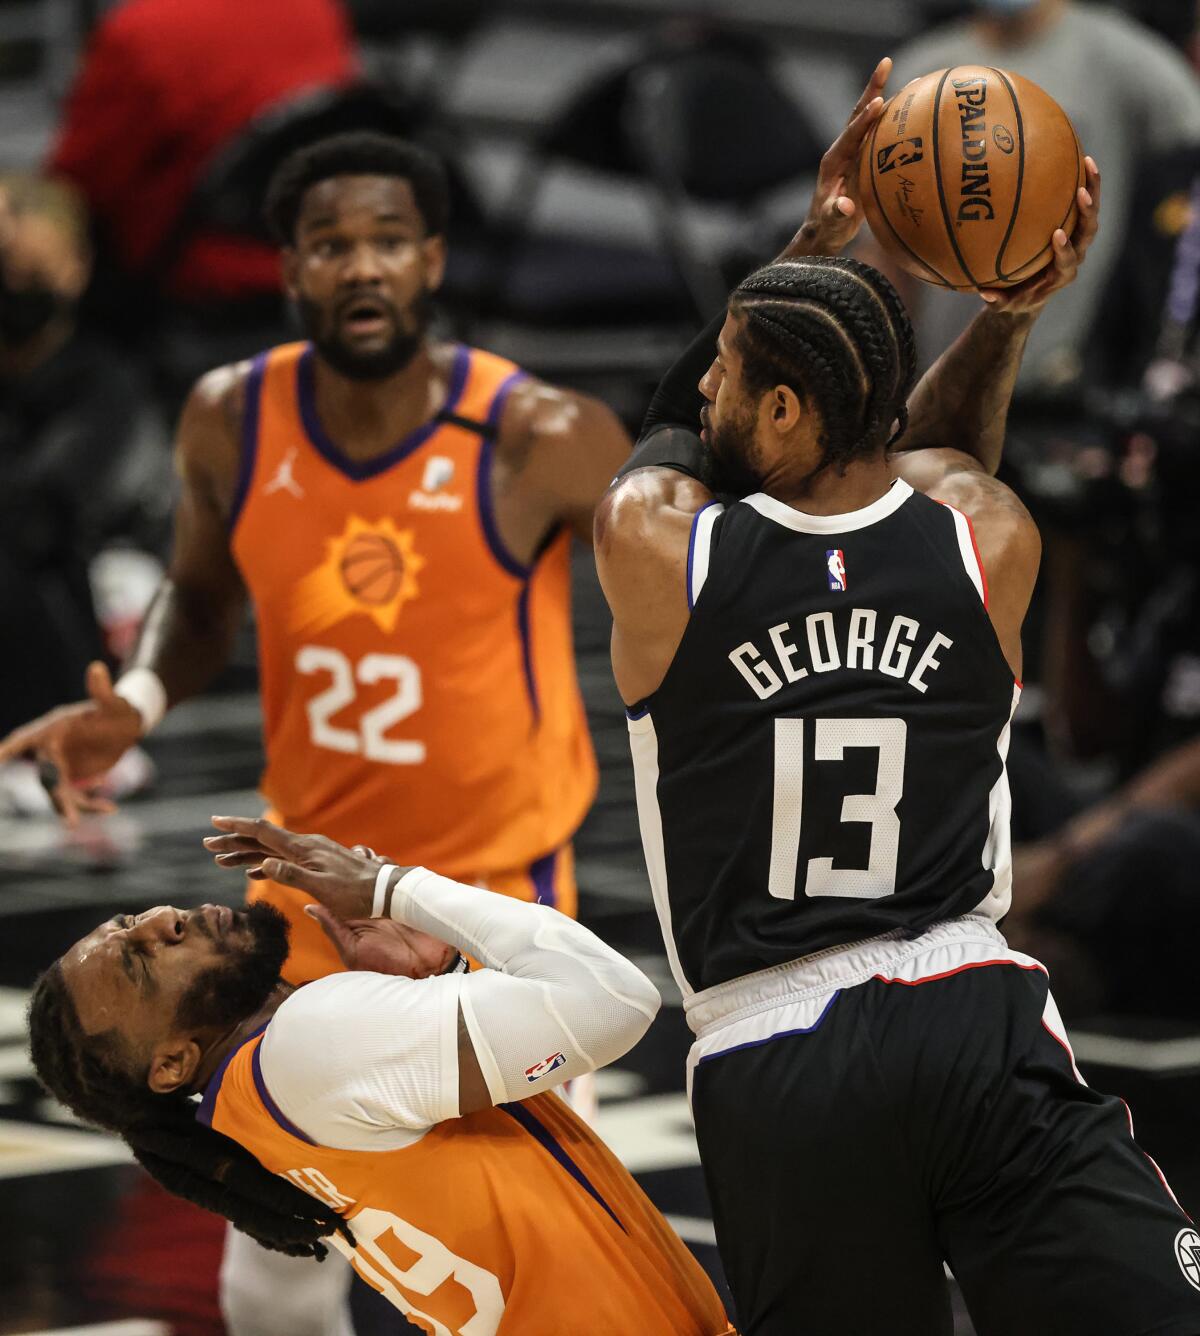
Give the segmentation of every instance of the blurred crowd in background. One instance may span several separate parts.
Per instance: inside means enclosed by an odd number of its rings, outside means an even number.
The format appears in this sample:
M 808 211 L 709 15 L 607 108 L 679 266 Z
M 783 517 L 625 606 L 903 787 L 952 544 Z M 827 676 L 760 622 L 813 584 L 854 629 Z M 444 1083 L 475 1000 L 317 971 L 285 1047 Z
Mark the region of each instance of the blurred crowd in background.
M 449 273 L 438 311 L 443 332 L 517 359 L 538 375 L 603 394 L 633 427 L 660 372 L 736 279 L 790 236 L 803 212 L 820 157 L 878 57 L 896 56 L 893 91 L 910 78 L 958 62 L 990 63 L 1033 78 L 1063 105 L 1105 175 L 1102 232 L 1078 283 L 1050 306 L 1029 348 L 1003 467 L 1044 531 L 1044 568 L 1027 635 L 1025 689 L 1010 752 L 1017 852 L 1011 939 L 1049 962 L 1064 1010 L 1200 1017 L 1187 966 L 1200 930 L 1200 345 L 1200 14 L 1193 0 L 1128 0 L 1118 8 L 1071 0 L 783 0 L 510 0 L 122 0 L 6 0 L 0 10 L 0 590 L 0 732 L 78 694 L 88 660 L 124 654 L 161 570 L 172 500 L 171 423 L 189 386 L 204 370 L 296 336 L 259 206 L 271 165 L 296 145 L 343 128 L 368 126 L 423 141 L 445 156 L 454 190 Z M 911 305 L 927 363 L 979 305 L 893 275 Z M 37 812 L 46 801 L 28 764 L 0 773 L 0 812 Z M 132 788 L 150 778 L 134 763 L 113 784 Z

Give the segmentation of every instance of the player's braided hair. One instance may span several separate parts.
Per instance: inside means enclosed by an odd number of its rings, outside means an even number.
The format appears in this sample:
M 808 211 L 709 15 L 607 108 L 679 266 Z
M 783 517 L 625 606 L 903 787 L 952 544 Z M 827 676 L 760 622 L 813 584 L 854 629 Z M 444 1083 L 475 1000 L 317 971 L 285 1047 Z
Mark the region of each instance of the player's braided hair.
M 32 1061 L 45 1088 L 83 1120 L 116 1132 L 129 1144 L 137 1160 L 165 1189 L 223 1217 L 267 1248 L 295 1256 L 326 1256 L 322 1238 L 338 1231 L 353 1245 L 351 1229 L 333 1209 L 263 1167 L 246 1149 L 195 1119 L 195 1106 L 186 1094 L 159 1095 L 150 1090 L 112 1031 L 89 1036 L 82 1027 L 58 962 L 40 976 L 33 991 L 28 1017 Z
M 729 311 L 742 319 L 737 345 L 743 359 L 743 376 L 751 390 L 761 393 L 787 383 L 821 418 L 822 468 L 843 469 L 851 460 L 871 455 L 897 441 L 907 425 L 906 402 L 915 377 L 916 357 L 912 326 L 897 292 L 884 275 L 857 260 L 841 257 L 814 257 L 770 264 L 751 274 L 732 292 Z

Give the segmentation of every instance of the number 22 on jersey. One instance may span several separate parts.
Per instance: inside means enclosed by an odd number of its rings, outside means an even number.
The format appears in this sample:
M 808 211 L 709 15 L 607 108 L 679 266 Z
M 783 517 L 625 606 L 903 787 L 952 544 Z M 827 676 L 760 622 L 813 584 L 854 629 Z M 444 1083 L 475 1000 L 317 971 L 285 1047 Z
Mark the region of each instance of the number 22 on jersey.
M 312 744 L 344 754 L 362 754 L 366 759 L 396 765 L 420 765 L 427 756 L 423 741 L 389 738 L 388 731 L 420 709 L 423 701 L 421 674 L 415 662 L 406 656 L 377 653 L 368 654 L 354 663 L 340 650 L 327 646 L 307 645 L 298 650 L 294 666 L 300 675 L 328 674 L 329 684 L 310 698 L 306 705 Z M 356 729 L 332 724 L 331 719 L 356 701 L 358 685 L 371 685 L 387 681 L 395 682 L 395 690 L 382 701 L 361 713 Z
M 804 892 L 807 897 L 827 896 L 866 899 L 883 897 L 895 892 L 901 823 L 896 810 L 903 794 L 907 725 L 902 718 L 817 719 L 781 718 L 774 720 L 774 774 L 772 834 L 768 888 L 773 897 L 792 900 L 796 897 L 805 773 L 804 746 L 806 728 L 812 728 L 814 771 L 822 761 L 840 761 L 848 748 L 872 748 L 879 754 L 873 793 L 845 795 L 841 809 L 841 822 L 868 823 L 871 829 L 867 868 L 835 868 L 831 857 L 812 857 L 806 861 Z M 820 783 L 819 776 L 810 776 L 810 782 Z

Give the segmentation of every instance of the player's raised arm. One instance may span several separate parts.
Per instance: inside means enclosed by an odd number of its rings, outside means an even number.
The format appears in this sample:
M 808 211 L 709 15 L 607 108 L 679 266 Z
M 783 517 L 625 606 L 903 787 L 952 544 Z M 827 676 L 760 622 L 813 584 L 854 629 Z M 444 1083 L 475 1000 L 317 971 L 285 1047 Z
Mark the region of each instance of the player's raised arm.
M 177 459 L 182 485 L 175 515 L 174 549 L 170 567 L 153 601 L 132 657 L 115 687 L 103 662 L 89 666 L 86 681 L 87 699 L 60 707 L 13 731 L 0 745 L 0 763 L 30 751 L 37 755 L 55 804 L 71 824 L 85 811 L 110 811 L 112 805 L 88 793 L 87 782 L 101 777 L 127 749 L 154 726 L 170 706 L 204 688 L 227 661 L 246 596 L 229 548 L 228 520 L 239 464 L 237 433 L 243 368 L 233 367 L 212 372 L 195 387 L 182 414 L 177 441 Z
M 454 946 L 487 967 L 471 974 L 443 976 L 391 987 L 398 1004 L 404 1000 L 408 1082 L 395 1112 L 404 1125 L 432 1123 L 506 1101 L 523 1099 L 614 1061 L 641 1039 L 661 1004 L 656 989 L 640 970 L 588 930 L 549 907 L 498 896 L 448 880 L 422 868 L 398 868 L 319 836 L 293 835 L 262 820 L 218 817 L 213 822 L 224 833 L 205 842 L 224 866 L 259 865 L 272 880 L 309 893 L 339 920 L 389 919 Z M 457 1063 L 450 1069 L 438 1044 L 448 1024 L 458 1026 Z M 420 1036 L 414 1035 L 412 1005 L 419 1006 L 426 1022 Z M 429 1066 L 413 1061 L 413 1043 L 427 1045 Z M 420 1073 L 437 1068 L 438 1078 L 426 1080 Z
M 981 293 L 988 305 L 925 375 L 909 399 L 909 424 L 891 457 L 894 472 L 917 490 L 955 507 L 967 516 L 989 588 L 988 610 L 1009 663 L 1019 678 L 1021 670 L 1021 628 L 1040 564 L 1041 541 L 1031 517 L 1014 492 L 994 477 L 1004 445 L 1007 415 L 1027 340 L 1035 321 L 1053 294 L 1073 281 L 1098 228 L 1101 177 L 1093 159 L 1086 158 L 1086 184 L 1078 193 L 1079 218 L 1071 238 L 1059 229 L 1052 238 L 1053 260 L 1044 271 L 1016 287 Z
M 993 475 L 999 465 L 1005 438 L 1007 415 L 1028 337 L 1038 316 L 1054 293 L 1073 282 L 1099 227 L 1100 173 L 1093 159 L 1085 158 L 1086 183 L 1077 193 L 1078 220 L 1070 238 L 1059 228 L 1052 237 L 1053 261 L 1036 276 L 1012 288 L 986 290 L 980 294 L 988 304 L 952 346 L 933 365 L 918 384 L 909 400 L 909 424 L 894 454 L 896 471 L 914 486 L 927 492 L 939 473 L 978 467 Z

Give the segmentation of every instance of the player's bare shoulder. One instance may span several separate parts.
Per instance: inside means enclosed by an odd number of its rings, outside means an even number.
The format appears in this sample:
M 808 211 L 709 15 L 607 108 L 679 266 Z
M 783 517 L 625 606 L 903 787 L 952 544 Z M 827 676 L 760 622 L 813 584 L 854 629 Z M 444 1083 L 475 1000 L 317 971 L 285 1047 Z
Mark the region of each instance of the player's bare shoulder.
M 537 455 L 560 457 L 576 446 L 594 452 L 595 448 L 614 450 L 619 464 L 629 452 L 629 438 L 615 413 L 600 399 L 528 376 L 520 378 L 509 394 L 499 426 L 497 453 L 513 471 L 520 472 L 527 464 L 538 462 Z
M 249 359 L 212 369 L 200 378 L 192 388 L 182 410 L 176 438 L 177 465 L 185 483 L 203 488 L 222 511 L 228 513 L 234 497 L 240 464 L 240 445 L 248 379 L 252 364 Z
M 1041 540 L 1035 521 L 1017 495 L 971 456 L 957 450 L 933 448 L 897 453 L 892 460 L 893 471 L 920 492 L 963 513 L 968 518 L 989 593 L 988 610 L 1004 652 L 1016 676 L 1021 676 L 1021 630 L 1041 562 Z
M 1030 580 L 1036 573 L 1041 551 L 1040 536 L 1034 519 L 1024 504 L 1012 489 L 989 472 L 973 457 L 957 450 L 932 448 L 897 453 L 892 459 L 893 471 L 917 490 L 960 511 L 969 518 L 985 569 L 992 570 L 1015 564 L 1029 568 Z
M 496 449 L 498 488 L 528 516 L 534 516 L 540 525 L 565 523 L 580 539 L 591 541 L 593 510 L 614 475 L 629 454 L 631 442 L 617 415 L 601 400 L 531 378 L 523 378 L 512 387 L 501 418 Z
M 512 467 L 518 468 L 527 457 L 539 437 L 567 434 L 578 426 L 581 396 L 562 388 L 551 385 L 534 377 L 524 377 L 515 383 L 510 393 L 500 422 L 497 443 L 498 450 Z
M 598 557 L 620 549 L 633 550 L 676 546 L 681 533 L 686 543 L 695 514 L 714 500 L 713 493 L 699 481 L 674 469 L 663 467 L 647 467 L 634 470 L 612 484 L 596 508 L 594 535 Z

